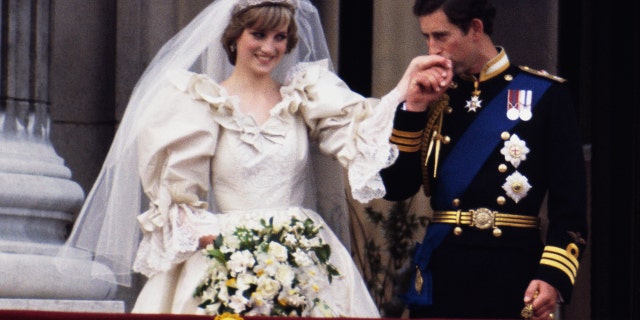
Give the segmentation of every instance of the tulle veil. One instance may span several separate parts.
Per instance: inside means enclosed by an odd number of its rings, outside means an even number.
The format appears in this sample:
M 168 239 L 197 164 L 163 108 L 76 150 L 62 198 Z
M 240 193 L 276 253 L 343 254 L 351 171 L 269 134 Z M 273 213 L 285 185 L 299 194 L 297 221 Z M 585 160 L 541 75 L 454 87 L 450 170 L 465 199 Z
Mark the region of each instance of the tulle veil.
M 132 264 L 141 238 L 136 216 L 146 210 L 148 203 L 141 189 L 138 172 L 136 137 L 144 125 L 145 113 L 154 112 L 152 101 L 168 70 L 177 68 L 206 73 L 217 81 L 222 81 L 231 73 L 233 66 L 229 63 L 220 41 L 224 29 L 228 23 L 233 6 L 240 0 L 215 0 L 196 16 L 193 20 L 162 47 L 143 74 L 134 89 L 119 127 L 101 170 L 84 203 L 68 239 L 59 253 L 59 257 L 64 259 L 75 258 L 91 259 L 94 263 L 89 277 L 111 282 L 125 286 L 131 286 Z M 319 211 L 336 234 L 349 246 L 348 219 L 342 169 L 337 162 L 322 155 L 316 149 L 313 153 L 316 180 L 309 196 L 309 206 Z M 299 62 L 315 61 L 330 58 L 329 52 L 317 10 L 308 0 L 290 0 L 296 3 L 296 20 L 299 30 L 299 43 L 291 53 L 285 56 L 273 74 L 282 83 L 288 70 Z M 209 199 L 211 209 L 216 205 Z

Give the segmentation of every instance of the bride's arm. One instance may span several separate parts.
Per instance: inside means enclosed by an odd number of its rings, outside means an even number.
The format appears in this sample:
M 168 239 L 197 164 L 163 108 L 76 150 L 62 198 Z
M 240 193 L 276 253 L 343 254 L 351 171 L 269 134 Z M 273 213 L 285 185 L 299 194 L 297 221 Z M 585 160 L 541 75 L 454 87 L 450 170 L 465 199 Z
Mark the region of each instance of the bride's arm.
M 385 192 L 379 173 L 381 169 L 391 164 L 397 156 L 397 149 L 389 143 L 395 110 L 401 98 L 396 89 L 380 100 L 366 98 L 354 92 L 335 74 L 319 63 L 314 63 L 296 73 L 289 85 L 285 87 L 285 92 L 290 92 L 293 97 L 300 97 L 292 101 L 299 101 L 299 107 L 312 135 L 316 139 L 322 152 L 333 155 L 348 172 L 348 178 L 353 197 L 360 202 L 366 202 L 384 196 Z
M 149 117 L 138 139 L 139 168 L 141 181 L 144 191 L 150 201 L 149 209 L 138 217 L 143 236 L 134 265 L 134 269 L 149 276 L 155 273 L 168 270 L 172 266 L 185 260 L 197 250 L 206 239 L 201 238 L 219 233 L 219 228 L 215 216 L 207 211 L 207 196 L 210 184 L 209 179 L 211 173 L 210 162 L 216 146 L 218 127 L 212 118 L 209 103 L 195 98 L 187 92 L 170 87 L 164 92 L 159 94 L 159 105 Z

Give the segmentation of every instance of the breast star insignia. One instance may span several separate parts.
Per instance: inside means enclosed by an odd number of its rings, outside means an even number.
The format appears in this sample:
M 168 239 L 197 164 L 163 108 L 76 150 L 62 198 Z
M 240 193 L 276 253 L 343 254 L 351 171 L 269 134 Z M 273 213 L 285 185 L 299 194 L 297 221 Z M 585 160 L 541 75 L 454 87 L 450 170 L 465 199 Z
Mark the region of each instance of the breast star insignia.
M 478 109 L 482 107 L 481 102 L 482 104 L 482 100 L 479 99 L 479 96 L 473 96 L 472 95 L 471 100 L 466 101 L 467 103 L 464 107 L 468 109 L 468 112 L 476 112 L 477 110 Z

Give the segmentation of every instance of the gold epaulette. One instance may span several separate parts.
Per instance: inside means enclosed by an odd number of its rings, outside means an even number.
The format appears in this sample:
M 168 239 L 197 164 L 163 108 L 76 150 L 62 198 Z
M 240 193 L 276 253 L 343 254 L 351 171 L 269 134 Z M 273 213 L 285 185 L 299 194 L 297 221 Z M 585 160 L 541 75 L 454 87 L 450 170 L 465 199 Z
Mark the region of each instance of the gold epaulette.
M 557 82 L 561 82 L 562 83 L 567 81 L 567 80 L 558 76 L 551 74 L 544 70 L 539 70 L 531 68 L 527 66 L 520 66 L 520 69 L 531 74 L 543 77 Z

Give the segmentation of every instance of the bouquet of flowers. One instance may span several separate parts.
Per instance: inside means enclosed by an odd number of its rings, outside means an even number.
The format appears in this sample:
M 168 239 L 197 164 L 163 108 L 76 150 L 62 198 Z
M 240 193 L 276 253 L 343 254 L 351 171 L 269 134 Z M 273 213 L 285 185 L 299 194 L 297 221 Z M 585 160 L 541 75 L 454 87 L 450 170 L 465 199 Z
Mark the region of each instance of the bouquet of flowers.
M 295 217 L 286 219 L 270 218 L 268 222 L 263 219 L 235 228 L 232 232 L 220 234 L 212 244 L 203 249 L 209 265 L 206 275 L 194 293 L 194 297 L 200 297 L 202 302 L 199 307 L 204 309 L 209 315 L 228 313 L 244 315 L 288 316 L 307 316 L 315 306 L 325 311 L 328 307 L 319 297 L 319 292 L 331 283 L 332 277 L 340 275 L 338 270 L 328 262 L 331 253 L 330 248 L 318 235 L 320 229 L 311 219 L 301 220 Z

